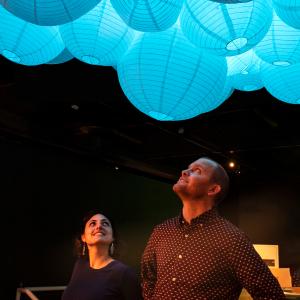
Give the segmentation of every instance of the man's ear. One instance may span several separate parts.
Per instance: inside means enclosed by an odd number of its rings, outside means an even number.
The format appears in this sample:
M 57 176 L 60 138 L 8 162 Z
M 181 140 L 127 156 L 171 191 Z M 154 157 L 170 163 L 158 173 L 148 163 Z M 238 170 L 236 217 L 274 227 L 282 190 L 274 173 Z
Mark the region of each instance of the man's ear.
M 211 186 L 208 191 L 208 196 L 214 196 L 220 192 L 221 190 L 221 186 L 218 184 L 215 184 L 211 185 Z

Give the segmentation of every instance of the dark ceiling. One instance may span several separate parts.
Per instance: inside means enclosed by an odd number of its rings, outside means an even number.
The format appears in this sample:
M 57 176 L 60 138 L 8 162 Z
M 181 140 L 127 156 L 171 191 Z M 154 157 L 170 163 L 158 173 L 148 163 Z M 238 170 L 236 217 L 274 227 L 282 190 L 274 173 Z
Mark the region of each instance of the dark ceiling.
M 300 106 L 283 103 L 269 95 L 264 89 L 256 92 L 243 92 L 235 91 L 231 97 L 217 109 L 189 120 L 177 122 L 159 122 L 145 115 L 133 107 L 124 95 L 119 85 L 116 71 L 112 68 L 88 65 L 74 59 L 64 64 L 27 67 L 13 63 L 0 56 L 0 138 L 5 141 L 11 140 L 42 144 L 51 147 L 56 147 L 81 154 L 93 159 L 102 161 L 165 180 L 174 180 L 182 168 L 200 156 L 209 156 L 226 165 L 230 158 L 236 159 L 238 167 L 234 172 L 241 175 L 251 172 L 265 172 L 269 170 L 270 174 L 285 171 L 298 173 L 300 166 Z

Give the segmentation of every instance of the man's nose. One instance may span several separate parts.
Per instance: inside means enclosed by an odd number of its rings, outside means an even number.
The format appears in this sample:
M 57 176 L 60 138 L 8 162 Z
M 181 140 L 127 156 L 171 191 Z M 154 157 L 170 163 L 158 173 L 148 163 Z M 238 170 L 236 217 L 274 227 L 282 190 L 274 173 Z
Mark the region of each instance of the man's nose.
M 189 169 L 184 169 L 186 170 L 182 170 L 182 176 L 188 176 L 189 174 Z

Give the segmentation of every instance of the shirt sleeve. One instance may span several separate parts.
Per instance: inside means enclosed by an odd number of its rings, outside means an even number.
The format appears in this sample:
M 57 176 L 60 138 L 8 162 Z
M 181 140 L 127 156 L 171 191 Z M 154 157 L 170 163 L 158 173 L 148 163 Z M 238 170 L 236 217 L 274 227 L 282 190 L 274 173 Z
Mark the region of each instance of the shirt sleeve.
M 273 275 L 265 263 L 257 253 L 249 239 L 245 236 L 241 235 L 236 241 L 234 245 L 230 251 L 230 258 L 234 273 L 241 285 L 247 290 L 254 300 L 270 299 L 274 299 L 278 300 L 285 299 L 284 294 L 277 280 Z
M 137 276 L 133 269 L 129 268 L 127 268 L 124 273 L 123 276 L 121 286 L 122 295 L 124 300 L 141 300 L 142 298 L 141 290 L 141 286 Z
M 142 286 L 143 296 L 145 300 L 150 300 L 153 296 L 157 278 L 157 266 L 156 262 L 155 243 L 154 244 L 155 236 L 156 234 L 154 229 L 149 239 L 145 249 L 142 257 L 141 268 L 141 272 Z

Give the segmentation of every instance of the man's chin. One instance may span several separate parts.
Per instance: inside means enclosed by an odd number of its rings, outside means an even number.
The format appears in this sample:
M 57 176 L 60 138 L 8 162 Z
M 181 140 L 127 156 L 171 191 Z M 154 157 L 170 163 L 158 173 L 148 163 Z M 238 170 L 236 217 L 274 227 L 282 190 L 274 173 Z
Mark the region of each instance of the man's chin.
M 174 184 L 173 187 L 173 191 L 176 193 L 180 191 L 180 185 L 178 182 Z

